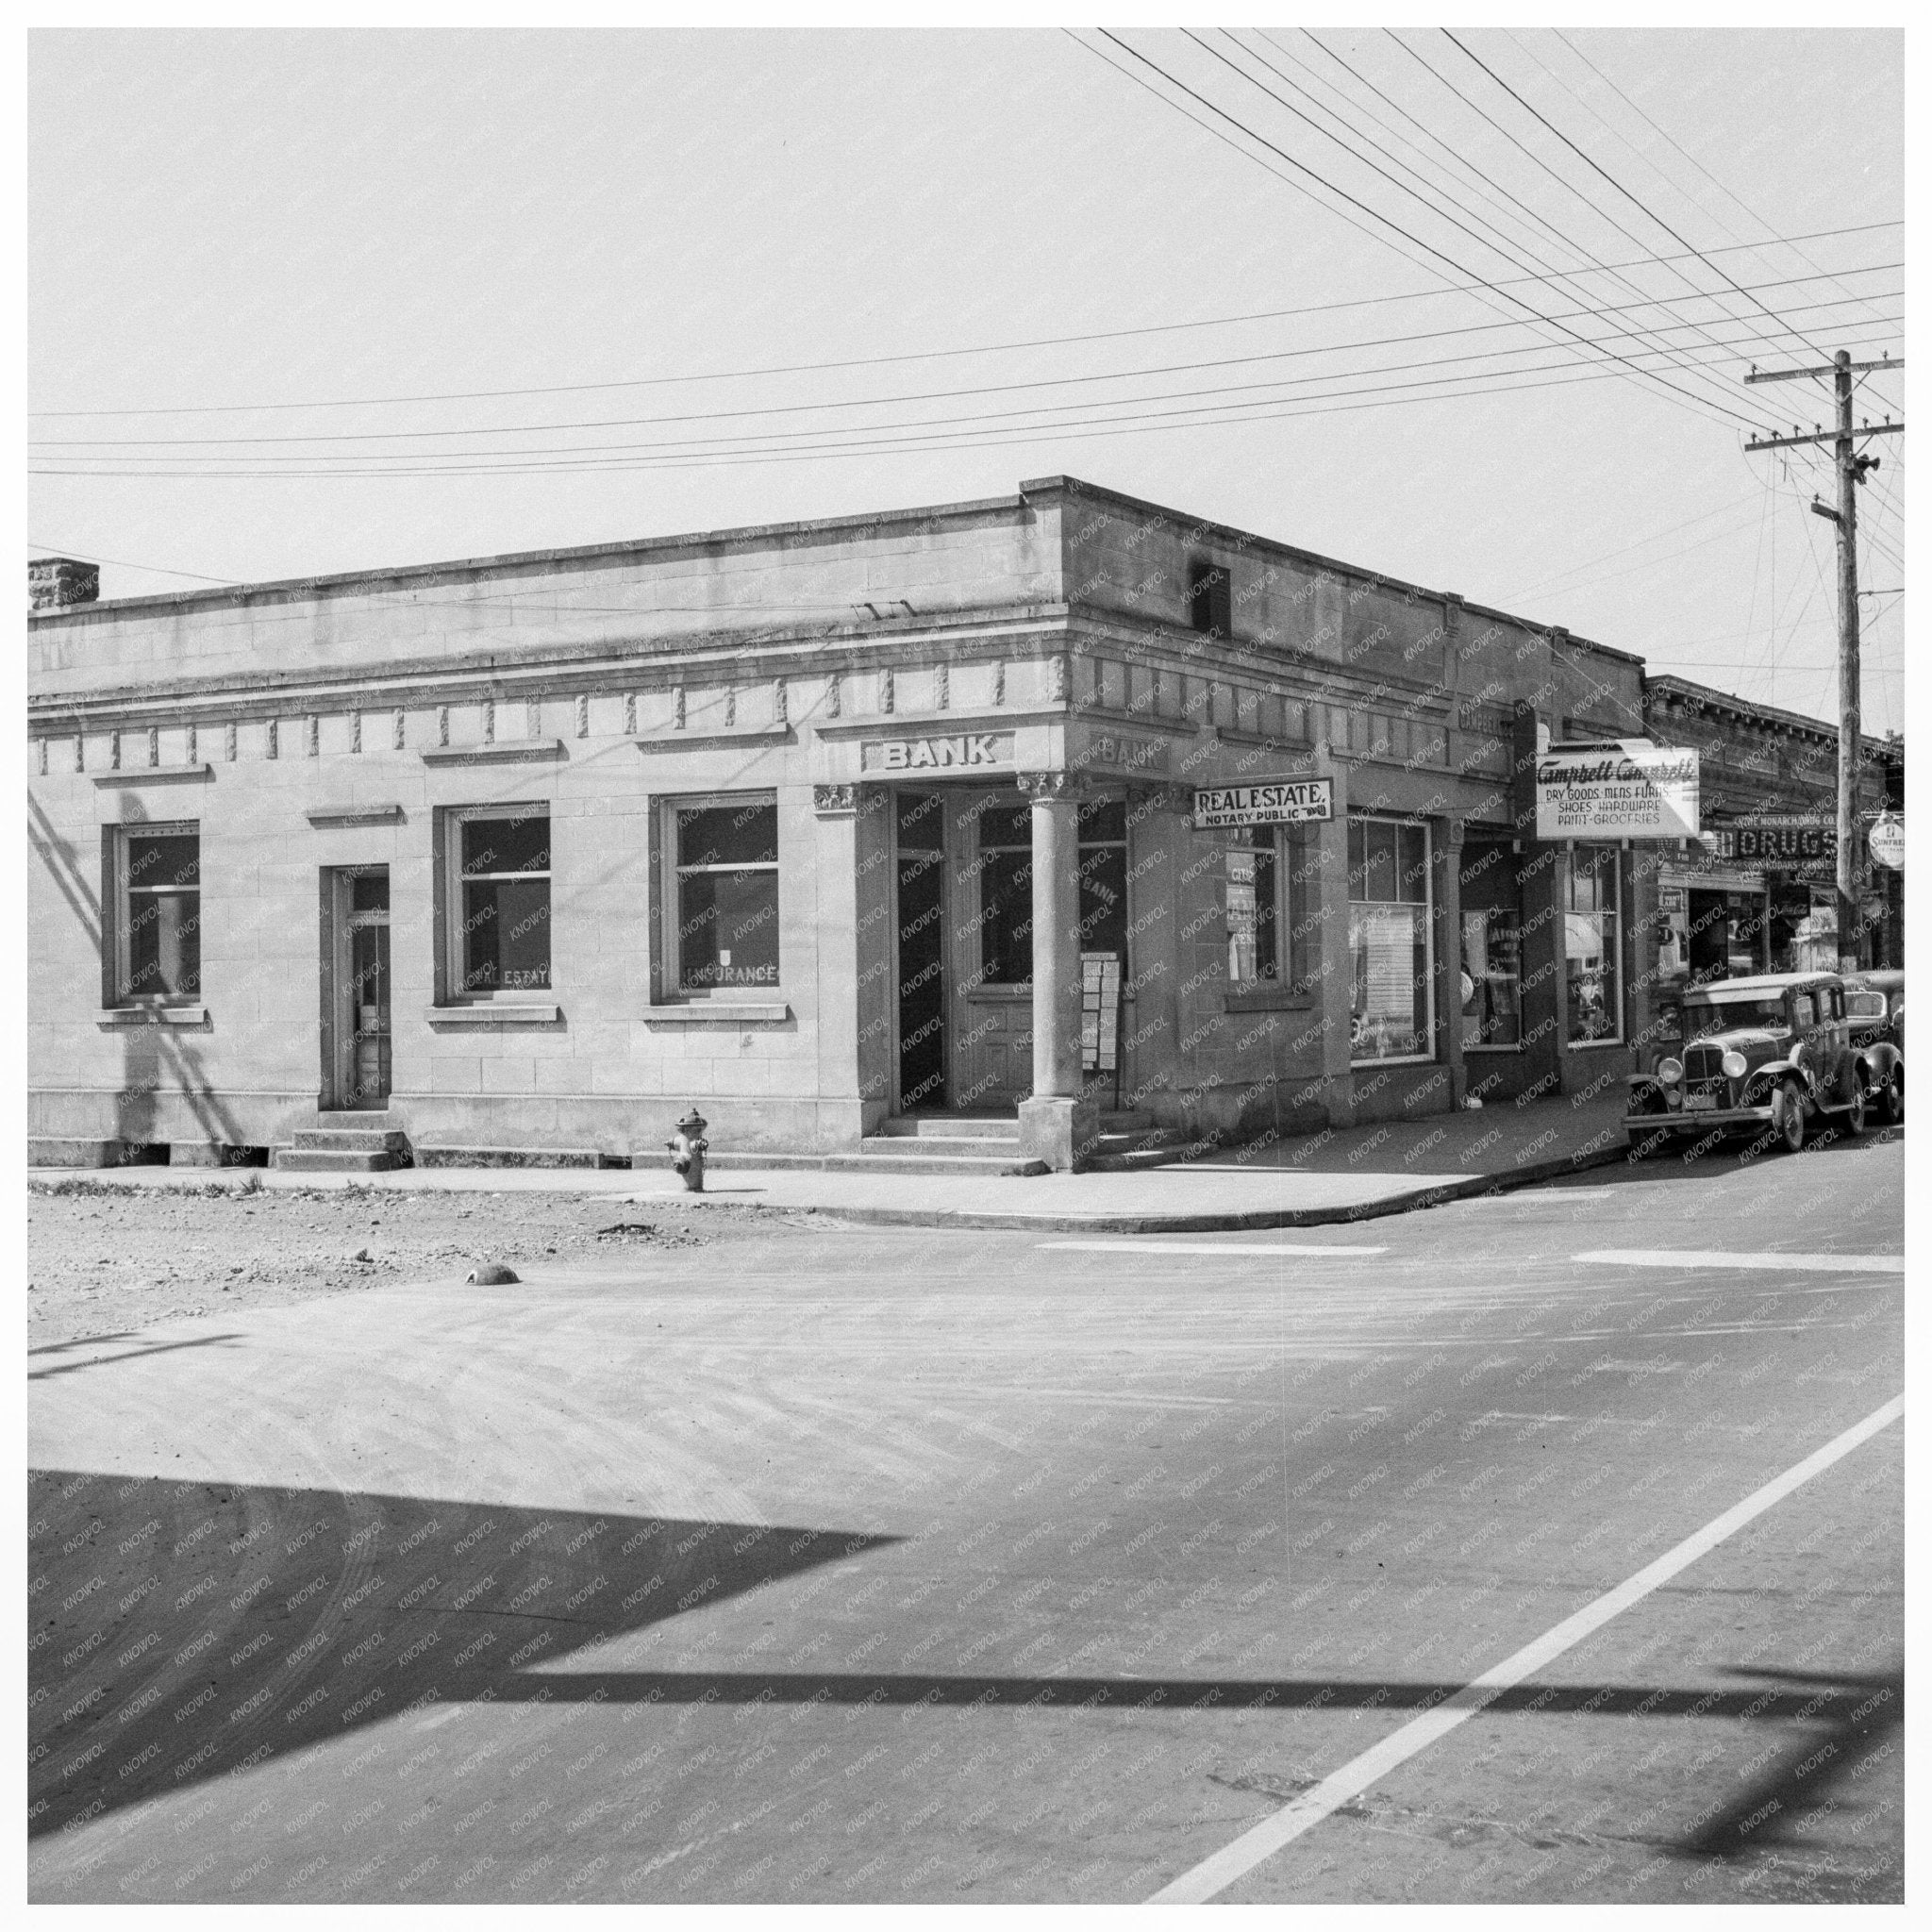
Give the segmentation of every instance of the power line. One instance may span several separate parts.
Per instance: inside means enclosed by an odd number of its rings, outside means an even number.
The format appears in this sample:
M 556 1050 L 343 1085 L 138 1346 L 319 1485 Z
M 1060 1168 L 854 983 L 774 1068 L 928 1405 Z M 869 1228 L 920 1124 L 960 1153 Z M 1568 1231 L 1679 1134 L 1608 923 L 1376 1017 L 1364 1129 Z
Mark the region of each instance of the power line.
M 1441 250 L 1417 237 L 1401 225 L 1330 182 L 1224 109 L 1169 74 L 1156 62 L 1102 27 L 1101 34 L 1190 96 L 1306 175 L 1403 238 L 1450 265 L 1456 273 L 1466 277 L 1471 273 Z M 1707 405 L 1701 397 L 1658 375 L 1641 370 L 1614 351 L 1605 351 L 1609 359 L 1620 362 L 1635 375 L 1678 396 L 1709 420 L 1710 409 L 1728 405 Z M 1545 320 L 1539 311 L 1517 296 L 1507 296 L 1540 321 Z M 1563 331 L 1580 343 L 1589 347 L 1589 339 L 1571 329 Z M 1492 281 L 1485 286 L 1500 291 Z M 1738 422 L 1746 420 L 1732 413 Z
M 1755 304 L 1770 319 L 1819 355 L 1824 354 L 1801 332 L 1791 327 L 1770 308 L 1745 292 L 1721 267 L 1709 259 L 1682 235 L 1651 209 L 1527 101 L 1446 27 L 1438 30 L 1527 112 L 1658 227 L 1662 228 L 1681 247 L 1690 250 L 1734 291 Z
M 686 466 L 708 455 L 720 462 L 791 454 L 886 452 L 897 447 L 966 448 L 1018 442 L 1036 443 L 1058 435 L 1075 439 L 1092 433 L 1087 424 L 1038 423 L 975 430 L 972 425 L 1007 417 L 1114 407 L 1110 400 L 1088 405 L 1043 405 L 1015 411 L 987 412 L 857 431 L 845 441 L 735 450 L 705 446 L 749 442 L 750 437 L 681 437 L 652 443 L 568 445 L 553 450 L 363 453 L 279 457 L 208 454 L 195 457 L 199 470 L 108 469 L 83 466 L 85 458 L 70 458 L 68 468 L 37 468 L 38 475 L 140 476 L 455 475 Z M 1544 381 L 1510 382 L 1501 378 L 1542 373 L 1534 367 L 1423 377 L 1407 383 L 1380 383 L 1322 396 L 1276 399 L 1284 405 L 1357 397 L 1350 407 L 1374 407 L 1378 401 L 1438 400 L 1551 386 L 1583 378 L 1559 375 Z M 1208 419 L 1246 422 L 1332 411 L 1326 408 L 1283 408 L 1248 402 L 1218 405 L 1190 402 L 1182 408 L 1090 419 L 1097 423 L 1145 424 L 1166 427 L 1210 426 Z M 1441 367 L 1446 361 L 1556 353 L 1561 345 L 1542 344 L 1462 358 L 1438 358 L 1401 367 Z M 1361 371 L 1232 387 L 1273 390 L 1317 381 L 1341 381 Z M 1584 376 L 1616 374 L 1584 358 L 1571 357 L 1568 363 L 1541 368 L 1579 367 Z M 158 456 L 101 456 L 92 461 L 158 464 L 171 458 Z M 640 451 L 679 452 L 645 463 L 620 459 Z M 282 463 L 281 469 L 216 469 L 211 464 Z M 824 429 L 758 432 L 786 437 L 825 435 Z M 383 465 L 370 468 L 298 469 L 303 464 Z M 1182 397 L 1227 392 L 1224 389 L 1177 392 Z M 572 458 L 564 461 L 530 461 L 539 455 Z M 1424 390 L 1438 391 L 1433 397 L 1407 393 Z
M 1587 56 L 1560 26 L 1551 29 L 1569 52 L 1633 111 L 1697 172 L 1772 238 L 1772 243 L 1756 244 L 1761 249 L 1773 244 L 1790 248 L 1807 267 L 1816 269 L 1818 264 L 1798 246 L 1796 242 L 1812 238 L 1779 239 L 1774 226 L 1684 147 Z M 1712 254 L 1736 252 L 1732 250 L 1711 250 Z
M 172 575 L 221 586 L 235 583 L 236 579 L 211 576 L 203 574 L 131 562 L 127 560 L 106 558 L 76 548 L 57 544 L 44 544 L 28 537 L 30 551 L 68 558 L 95 564 Z
M 1007 394 L 1224 369 L 1446 340 L 1527 326 L 1520 319 L 1507 318 L 1498 321 L 1164 365 L 923 391 L 628 418 L 476 425 L 453 428 L 230 436 L 107 438 L 40 438 L 31 445 L 40 450 L 234 447 L 243 445 L 401 441 L 707 423 Z M 1663 306 L 1651 297 L 1633 303 L 1558 312 L 1559 318 L 1606 318 L 1634 309 Z M 1644 340 L 1649 335 L 1692 325 L 1679 322 L 1642 331 L 1631 327 L 1601 340 Z M 1482 353 L 1492 356 L 1537 353 L 1564 346 L 1558 342 L 1494 349 Z M 1760 334 L 1712 346 L 1730 349 L 1757 346 L 1770 340 Z M 1884 295 L 1890 300 L 1904 291 L 1888 290 Z M 1725 316 L 1725 324 L 1742 320 Z
M 1590 291 L 1581 288 L 1580 279 L 1593 269 L 1613 275 L 1613 278 L 1631 293 L 1641 295 L 1644 293 L 1629 277 L 1606 270 L 1604 265 L 1592 251 L 1584 246 L 1558 227 L 1527 203 L 1496 181 L 1483 171 L 1462 158 L 1456 157 L 1458 165 L 1495 190 L 1518 208 L 1551 238 L 1557 246 L 1567 251 L 1573 256 L 1581 258 L 1585 265 L 1559 272 L 1561 279 L 1590 299 Z M 1364 76 L 1347 61 L 1325 47 L 1317 37 L 1303 29 L 1305 35 L 1325 53 L 1361 86 L 1365 87 L 1392 107 L 1396 104 L 1372 81 Z M 1520 248 L 1541 266 L 1548 270 L 1552 265 L 1524 244 L 1511 242 L 1507 248 L 1494 243 L 1488 244 L 1503 255 L 1514 267 L 1522 265 L 1512 251 Z M 1373 141 L 1370 137 L 1364 135 L 1359 138 L 1369 141 L 1370 144 L 1398 166 L 1403 168 L 1405 173 L 1411 175 L 1419 181 L 1423 181 L 1435 192 L 1437 184 L 1414 169 L 1400 161 L 1385 148 Z M 1311 96 L 1307 96 L 1305 91 L 1298 87 L 1262 56 L 1244 46 L 1241 50 L 1259 62 L 1287 85 L 1310 101 L 1310 106 L 1315 105 Z M 1437 136 L 1418 120 L 1416 124 L 1420 131 L 1427 135 L 1429 139 L 1454 157 L 1454 151 Z M 1675 310 L 1669 302 L 1661 298 L 1648 298 L 1667 313 L 1675 314 Z M 1259 37 L 1284 54 L 1284 58 L 1292 58 L 1272 37 L 1263 33 Z M 1706 386 L 1710 389 L 1714 394 L 1721 392 L 1711 378 L 1702 378 Z M 1688 373 L 1691 372 L 1693 365 L 1679 361 L 1676 366 Z M 1430 207 L 1432 211 L 1441 217 L 1441 211 L 1431 202 L 1425 201 L 1424 205 Z M 1344 141 L 1338 141 L 1338 144 L 1343 146 L 1345 150 L 1352 154 L 1356 151 Z M 1494 233 L 1500 234 L 1492 223 L 1484 222 L 1483 225 Z M 1698 327 L 1698 333 L 1705 333 L 1695 323 L 1686 320 L 1685 326 Z M 1350 101 L 1349 106 L 1360 109 L 1360 103 Z M 1371 113 L 1370 118 L 1375 119 L 1378 125 L 1382 125 L 1379 120 Z M 1414 145 L 1404 139 L 1404 144 L 1407 146 Z M 1235 45 L 1241 46 L 1240 41 L 1234 41 Z M 1252 76 L 1243 76 L 1250 79 L 1252 84 L 1260 85 L 1252 81 Z M 1328 139 L 1335 140 L 1339 139 L 1331 135 Z M 1226 38 L 1235 40 L 1230 33 Z M 1277 98 L 1271 93 L 1269 98 Z M 1323 112 L 1331 112 L 1324 108 Z M 1303 72 L 1310 72 L 1304 67 Z M 1706 340 L 1710 340 L 1707 333 Z M 1413 193 L 1411 190 L 1404 191 Z M 1728 401 L 1727 393 L 1724 400 Z

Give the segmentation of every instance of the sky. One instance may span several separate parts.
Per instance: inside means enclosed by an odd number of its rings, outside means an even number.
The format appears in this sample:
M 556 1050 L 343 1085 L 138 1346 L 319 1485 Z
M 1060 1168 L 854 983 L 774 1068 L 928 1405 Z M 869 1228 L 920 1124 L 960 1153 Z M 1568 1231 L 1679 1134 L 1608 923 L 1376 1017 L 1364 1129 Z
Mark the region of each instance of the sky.
M 29 552 L 100 559 L 107 598 L 1011 494 L 1021 479 L 1064 473 L 1640 653 L 1664 670 L 1814 716 L 1837 716 L 1834 532 L 1807 505 L 1834 489 L 1828 453 L 1743 451 L 1754 429 L 1825 421 L 1829 393 L 1811 379 L 1747 388 L 1746 371 L 1903 355 L 1903 36 L 1891 31 L 1156 30 L 976 32 L 39 31 L 29 48 Z M 1904 436 L 1873 439 L 1881 466 L 1860 496 L 1865 728 L 1903 724 Z M 1859 415 L 1902 417 L 1903 376 L 1863 378 Z

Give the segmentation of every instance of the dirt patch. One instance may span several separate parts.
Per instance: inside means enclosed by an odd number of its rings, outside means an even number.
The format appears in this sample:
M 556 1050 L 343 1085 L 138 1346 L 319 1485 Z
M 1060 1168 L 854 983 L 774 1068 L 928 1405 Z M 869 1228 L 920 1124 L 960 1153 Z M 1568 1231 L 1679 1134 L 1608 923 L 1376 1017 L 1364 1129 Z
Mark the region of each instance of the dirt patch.
M 171 1316 L 204 1315 L 350 1292 L 401 1281 L 461 1277 L 478 1262 L 612 1261 L 660 1254 L 675 1266 L 675 1250 L 784 1235 L 791 1218 L 671 1207 L 642 1209 L 604 1197 L 541 1191 L 478 1192 L 431 1190 L 269 1188 L 241 1176 L 194 1188 L 136 1186 L 75 1179 L 28 1183 L 29 1346 L 127 1330 Z

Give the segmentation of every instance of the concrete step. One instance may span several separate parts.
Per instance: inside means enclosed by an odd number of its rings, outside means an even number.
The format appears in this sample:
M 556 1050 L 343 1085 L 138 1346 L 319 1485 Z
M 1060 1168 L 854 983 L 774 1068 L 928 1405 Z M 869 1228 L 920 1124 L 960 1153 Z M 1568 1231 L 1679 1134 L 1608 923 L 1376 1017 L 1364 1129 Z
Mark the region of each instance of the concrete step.
M 346 1151 L 399 1153 L 407 1146 L 406 1135 L 399 1129 L 358 1126 L 327 1126 L 296 1130 L 293 1137 L 293 1148 L 304 1151 Z
M 389 1171 L 393 1164 L 391 1155 L 387 1150 L 339 1150 L 294 1147 L 280 1147 L 274 1150 L 272 1167 L 281 1172 L 342 1173 L 373 1173 Z
M 1016 1115 L 936 1115 L 893 1116 L 881 1124 L 880 1137 L 892 1139 L 967 1140 L 1018 1141 L 1019 1124 Z

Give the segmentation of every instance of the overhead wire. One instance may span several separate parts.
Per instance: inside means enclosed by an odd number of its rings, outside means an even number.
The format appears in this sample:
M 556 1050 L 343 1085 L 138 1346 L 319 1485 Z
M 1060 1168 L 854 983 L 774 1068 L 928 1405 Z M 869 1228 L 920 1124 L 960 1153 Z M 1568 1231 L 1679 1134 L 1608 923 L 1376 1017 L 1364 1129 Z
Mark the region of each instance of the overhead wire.
M 1569 269 L 1553 271 L 1566 283 L 1591 302 L 1598 299 L 1593 291 L 1580 286 L 1582 278 L 1595 272 L 1605 273 L 1632 294 L 1646 295 L 1629 277 L 1608 270 L 1593 253 L 1551 222 L 1537 209 L 1461 157 L 1457 157 L 1457 164 L 1505 197 L 1548 235 L 1557 246 L 1580 258 L 1579 265 Z M 1315 36 L 1304 29 L 1305 36 L 1311 40 L 1355 80 L 1392 107 L 1396 105 L 1387 94 L 1343 58 L 1327 48 Z M 1251 58 L 1258 61 L 1286 85 L 1292 89 L 1312 106 L 1318 106 L 1303 88 L 1299 87 L 1263 56 L 1247 47 L 1224 28 L 1224 35 Z M 1414 168 L 1399 160 L 1378 142 L 1357 129 L 1350 129 L 1357 138 L 1367 141 L 1375 150 L 1419 181 L 1423 182 L 1434 192 L 1439 191 L 1437 183 Z M 1550 270 L 1552 265 L 1526 244 L 1512 242 L 1509 246 L 1496 249 L 1514 266 L 1522 266 L 1514 251 L 1519 249 L 1543 269 Z M 1363 104 L 1347 96 L 1341 96 L 1353 109 L 1374 121 L 1387 131 L 1385 123 Z M 1709 377 L 1702 377 L 1703 384 L 1713 389 L 1723 406 L 1729 407 L 1732 392 L 1727 388 L 1718 387 Z M 1456 153 L 1421 122 L 1419 117 L 1412 116 L 1419 130 L 1452 156 Z M 1293 61 L 1294 58 L 1271 36 L 1263 32 L 1258 35 L 1285 58 Z M 1647 296 L 1649 301 L 1665 309 L 1666 313 L 1674 313 L 1669 298 Z M 1329 135 L 1330 139 L 1349 152 L 1355 152 L 1344 138 Z M 1440 216 L 1442 211 L 1425 199 L 1424 204 Z M 1294 63 L 1313 78 L 1312 70 L 1307 69 L 1303 62 Z M 1405 146 L 1415 146 L 1405 137 L 1396 135 Z M 1688 373 L 1694 367 L 1686 361 L 1678 365 Z M 1483 225 L 1497 233 L 1492 224 L 1484 221 Z M 1334 118 L 1331 110 L 1324 108 L 1319 110 Z M 1469 211 L 1474 219 L 1481 221 L 1473 208 Z M 1686 326 L 1697 327 L 1694 322 L 1686 320 Z M 1199 40 L 1191 33 L 1190 38 Z
M 1442 35 L 1573 153 L 1683 248 L 1691 250 L 1716 275 L 1795 338 L 1822 357 L 1826 354 L 1800 331 L 1790 327 L 1776 312 L 1739 287 L 1726 273 L 1623 184 L 1512 87 L 1448 28 L 1439 28 Z
M 1098 32 L 1174 86 L 1233 125 L 1303 173 L 1411 243 L 1448 264 L 1455 273 L 1468 280 L 1472 273 L 1441 249 L 1414 235 L 1409 229 L 1342 190 L 1251 128 L 1235 116 L 1171 75 L 1151 58 L 1103 27 Z M 1607 351 L 1607 358 L 1621 363 L 1642 383 L 1652 386 L 1654 394 L 1658 389 L 1673 393 L 1710 421 L 1712 407 L 1695 392 L 1686 391 L 1664 376 L 1637 369 L 1614 351 Z M 1542 312 L 1514 295 L 1506 297 L 1541 321 Z M 1589 339 L 1566 327 L 1563 332 L 1587 347 Z M 1490 280 L 1489 288 L 1497 290 L 1500 286 Z

